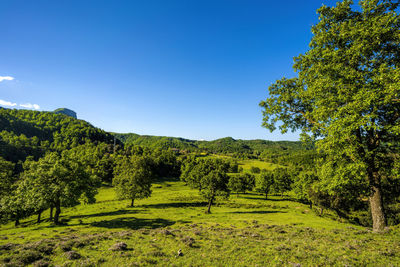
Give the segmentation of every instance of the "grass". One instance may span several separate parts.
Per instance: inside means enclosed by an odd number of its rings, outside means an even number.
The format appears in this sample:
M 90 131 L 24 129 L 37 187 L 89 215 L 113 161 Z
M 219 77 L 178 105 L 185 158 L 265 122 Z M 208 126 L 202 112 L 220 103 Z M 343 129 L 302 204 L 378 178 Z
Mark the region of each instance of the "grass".
M 301 266 L 349 265 L 356 266 L 400 266 L 400 227 L 390 229 L 386 234 L 375 234 L 364 228 L 346 223 L 333 220 L 329 217 L 320 217 L 306 206 L 292 201 L 273 196 L 268 200 L 264 200 L 262 195 L 251 193 L 231 196 L 230 200 L 220 200 L 212 208 L 212 214 L 205 214 L 206 204 L 196 193 L 177 180 L 154 183 L 152 198 L 136 201 L 137 206 L 131 208 L 128 201 L 116 201 L 113 188 L 101 188 L 95 204 L 62 209 L 62 219 L 65 225 L 57 226 L 47 222 L 36 224 L 34 216 L 23 221 L 21 226 L 15 229 L 12 223 L 0 227 L 0 264 L 14 266 L 29 264 L 43 265 L 47 263 L 60 266 L 145 266 L 150 265 L 171 266 Z M 127 249 L 115 249 L 121 241 L 127 245 Z M 183 256 L 178 256 L 178 249 L 182 252 Z
M 257 167 L 261 169 L 270 170 L 272 170 L 278 167 L 280 167 L 280 165 L 255 159 L 249 159 L 247 160 L 238 160 L 239 167 L 241 167 L 246 171 L 250 171 L 251 167 Z M 234 159 L 231 157 L 226 155 L 222 155 L 215 154 L 207 156 L 209 158 L 232 159 Z
M 272 170 L 280 166 L 278 165 L 273 163 L 257 160 L 253 159 L 255 160 L 243 160 L 239 161 L 239 166 L 243 168 L 243 170 L 250 170 L 252 166 L 253 167 L 257 167 L 261 169 Z

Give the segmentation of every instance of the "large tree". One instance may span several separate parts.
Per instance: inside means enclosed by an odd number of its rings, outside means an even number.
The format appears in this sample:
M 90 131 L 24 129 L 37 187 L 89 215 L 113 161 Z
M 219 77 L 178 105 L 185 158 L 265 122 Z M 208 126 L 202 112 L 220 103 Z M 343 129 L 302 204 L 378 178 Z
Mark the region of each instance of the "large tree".
M 266 200 L 268 199 L 268 195 L 270 191 L 270 190 L 274 184 L 275 180 L 274 179 L 274 173 L 271 171 L 264 170 L 257 178 L 257 190 L 262 192 L 265 194 L 265 198 Z
M 398 13 L 399 3 L 394 0 L 363 0 L 359 2 L 359 8 L 352 9 L 353 1 L 345 0 L 332 7 L 323 6 L 318 10 L 319 21 L 312 29 L 313 36 L 310 43 L 310 49 L 305 53 L 295 58 L 294 68 L 298 76 L 290 79 L 283 78 L 270 86 L 268 98 L 259 104 L 264 108 L 264 126 L 272 131 L 276 129 L 278 121 L 282 122 L 278 126 L 283 133 L 289 130 L 300 130 L 317 138 L 316 146 L 326 157 L 320 162 L 319 177 L 326 181 L 327 188 L 333 192 L 350 184 L 358 181 L 362 184 L 366 180 L 374 231 L 381 231 L 386 225 L 382 186 L 384 181 L 398 175 L 395 165 L 399 157 L 400 123 L 400 18 Z
M 49 207 L 55 209 L 54 223 L 58 224 L 61 211 L 61 207 L 69 207 L 77 205 L 82 201 L 92 203 L 95 201 L 95 196 L 97 192 L 97 187 L 100 185 L 99 180 L 96 176 L 91 176 L 87 169 L 76 156 L 76 154 L 69 151 L 64 151 L 61 156 L 54 152 L 49 153 L 37 161 L 27 160 L 24 164 L 24 171 L 21 175 L 21 180 L 18 186 L 18 191 L 27 192 L 26 194 L 18 194 L 20 198 L 24 200 L 26 207 L 34 210 L 39 213 Z

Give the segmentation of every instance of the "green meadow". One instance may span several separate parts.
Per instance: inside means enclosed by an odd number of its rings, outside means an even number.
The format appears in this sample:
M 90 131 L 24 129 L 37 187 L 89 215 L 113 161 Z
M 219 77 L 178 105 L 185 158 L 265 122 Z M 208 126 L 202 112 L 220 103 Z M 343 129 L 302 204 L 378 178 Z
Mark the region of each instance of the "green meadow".
M 3 33 L 0 88 L 0 267 L 183 266 L 292 266 L 400 266 L 400 0 L 381 0 L 293 1 L 283 4 L 279 1 L 165 1 L 96 1 L 73 1 L 3 1 L 0 11 Z M 67 108 L 47 109 L 70 104 L 76 111 Z
M 129 207 L 129 201 L 117 201 L 112 187 L 102 187 L 99 191 L 96 203 L 63 209 L 61 220 L 62 225 L 55 225 L 47 221 L 48 211 L 43 214 L 44 222 L 37 224 L 34 216 L 23 221 L 16 229 L 12 223 L 0 227 L 0 260 L 4 266 L 19 266 L 25 264 L 33 264 L 37 266 L 132 266 L 276 266 L 398 266 L 400 262 L 400 227 L 390 228 L 386 233 L 376 234 L 365 228 L 334 220 L 334 215 L 327 213 L 323 218 L 307 206 L 283 197 L 273 196 L 268 200 L 264 200 L 264 196 L 252 193 L 233 195 L 228 199 L 219 199 L 209 214 L 205 214 L 207 203 L 193 190 L 180 181 L 169 180 L 156 182 L 152 188 L 153 192 L 150 198 L 137 201 L 134 207 Z M 121 249 L 114 249 L 121 241 L 127 245 Z
M 260 169 L 271 170 L 275 169 L 276 168 L 280 166 L 278 165 L 273 163 L 257 160 L 253 160 L 249 159 L 251 160 L 242 160 L 239 162 L 239 166 L 243 168 L 243 170 L 248 170 L 248 172 L 251 168 L 252 167 L 256 167 Z

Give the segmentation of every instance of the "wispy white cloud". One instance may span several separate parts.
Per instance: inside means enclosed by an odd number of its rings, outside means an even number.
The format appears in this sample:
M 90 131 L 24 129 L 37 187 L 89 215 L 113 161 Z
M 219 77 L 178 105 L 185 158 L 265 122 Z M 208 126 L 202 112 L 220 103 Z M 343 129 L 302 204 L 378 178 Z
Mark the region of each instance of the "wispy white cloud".
M 40 109 L 40 106 L 37 104 L 25 103 L 17 105 L 17 103 L 15 103 L 8 101 L 0 99 L 0 106 L 14 107 L 17 106 L 30 109 L 34 109 L 36 110 Z
M 32 109 L 36 109 L 36 110 L 40 109 L 40 106 L 37 104 L 25 103 L 27 104 L 20 104 L 19 106 L 26 108 Z
M 8 76 L 0 76 L 0 82 L 5 81 L 5 80 L 10 81 L 14 80 L 14 77 Z
M 13 107 L 11 106 L 15 106 L 18 104 L 14 103 L 8 101 L 2 100 L 0 98 L 0 105 L 4 106 Z

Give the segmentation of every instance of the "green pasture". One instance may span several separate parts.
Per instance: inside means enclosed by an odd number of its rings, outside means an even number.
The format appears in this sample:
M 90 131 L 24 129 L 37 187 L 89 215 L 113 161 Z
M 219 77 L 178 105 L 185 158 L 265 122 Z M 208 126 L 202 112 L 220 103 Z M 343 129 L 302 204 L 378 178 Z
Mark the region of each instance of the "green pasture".
M 252 166 L 253 167 L 257 167 L 261 169 L 270 170 L 272 170 L 280 166 L 278 165 L 273 163 L 261 161 L 259 160 L 241 160 L 237 163 L 239 163 L 239 167 L 242 167 L 244 171 L 245 170 L 250 170 Z
M 115 200 L 114 188 L 106 187 L 100 189 L 96 203 L 63 209 L 61 218 L 64 225 L 54 225 L 46 220 L 48 211 L 43 214 L 45 221 L 37 225 L 35 216 L 24 220 L 21 226 L 16 229 L 12 223 L 0 227 L 0 261 L 5 266 L 17 266 L 33 263 L 37 266 L 48 263 L 59 266 L 136 266 L 150 265 L 167 266 L 299 266 L 352 265 L 395 266 L 400 264 L 400 229 L 394 228 L 382 235 L 372 233 L 367 229 L 346 223 L 333 220 L 328 213 L 326 217 L 321 217 L 307 206 L 291 200 L 274 196 L 264 201 L 264 196 L 253 193 L 233 195 L 228 199 L 220 199 L 211 210 L 212 214 L 205 214 L 206 202 L 198 196 L 198 192 L 189 188 L 179 181 L 165 181 L 154 184 L 152 197 L 136 201 L 136 206 L 131 208 L 128 201 Z M 119 241 L 127 244 L 127 250 L 109 250 Z M 72 250 L 81 256 L 77 259 L 70 259 Z M 178 249 L 182 252 L 183 256 L 178 256 Z
M 267 162 L 255 159 L 248 159 L 246 160 L 237 160 L 239 167 L 241 167 L 244 169 L 242 170 L 250 171 L 251 167 L 257 167 L 261 169 L 270 170 L 272 170 L 278 167 L 280 167 L 281 166 L 270 162 Z M 231 159 L 235 159 L 231 157 L 226 155 L 221 155 L 213 154 L 206 157 L 212 158 Z

